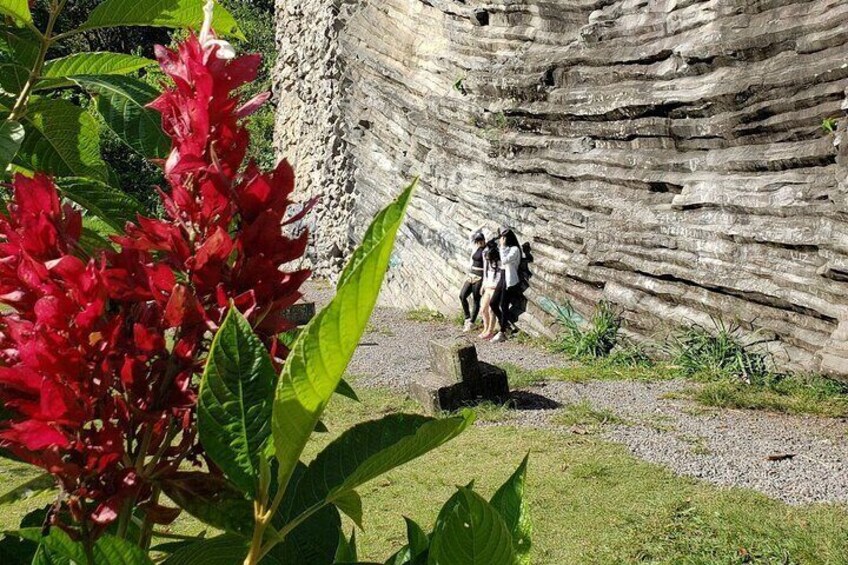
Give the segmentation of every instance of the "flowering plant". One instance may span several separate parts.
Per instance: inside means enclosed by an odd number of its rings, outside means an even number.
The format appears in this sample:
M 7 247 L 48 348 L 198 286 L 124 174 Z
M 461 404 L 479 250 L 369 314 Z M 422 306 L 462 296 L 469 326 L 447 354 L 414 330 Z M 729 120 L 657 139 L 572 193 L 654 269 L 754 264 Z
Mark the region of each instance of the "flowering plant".
M 305 252 L 308 234 L 286 235 L 310 206 L 293 207 L 294 173 L 285 160 L 267 174 L 244 160 L 248 137 L 243 121 L 267 99 L 267 94 L 242 103 L 236 89 L 255 79 L 259 62 L 256 56 L 235 57 L 234 49 L 211 32 L 211 1 L 200 37 L 191 34 L 173 50 L 157 47 L 157 58 L 172 84 L 152 103 L 173 146 L 163 166 L 169 190 L 161 192 L 165 219 L 139 217 L 113 239 L 117 247 L 84 259 L 81 212 L 62 201 L 51 177 L 16 175 L 8 217 L 0 218 L 0 361 L 0 398 L 8 415 L 0 426 L 0 446 L 10 455 L 42 468 L 58 485 L 58 496 L 39 527 L 6 533 L 33 542 L 31 562 L 152 563 L 149 554 L 157 525 L 171 524 L 183 510 L 224 533 L 211 539 L 188 539 L 170 548 L 166 563 L 173 565 L 209 556 L 223 563 L 313 563 L 356 562 L 354 542 L 340 535 L 340 511 L 361 525 L 362 507 L 356 487 L 451 440 L 473 421 L 470 413 L 444 419 L 398 414 L 354 427 L 330 443 L 308 466 L 299 459 L 337 387 L 371 315 L 412 188 L 377 216 L 340 279 L 335 299 L 297 335 L 290 350 L 280 335 L 296 330 L 285 314 L 298 299 L 309 271 L 285 267 Z M 410 545 L 391 558 L 391 563 L 525 563 L 529 532 L 522 497 L 524 464 L 489 503 L 467 487 L 448 502 L 428 544 L 411 528 Z M 470 562 L 464 548 L 474 547 Z

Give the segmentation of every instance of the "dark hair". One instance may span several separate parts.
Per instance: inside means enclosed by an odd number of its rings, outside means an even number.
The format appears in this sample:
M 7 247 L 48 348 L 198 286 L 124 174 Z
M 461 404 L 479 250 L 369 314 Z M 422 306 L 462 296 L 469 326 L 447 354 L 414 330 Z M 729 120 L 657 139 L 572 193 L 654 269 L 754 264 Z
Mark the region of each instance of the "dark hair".
M 516 235 L 511 229 L 507 229 L 501 233 L 501 237 L 505 237 L 505 247 L 520 247 L 520 245 Z
M 500 264 L 500 255 L 499 251 L 497 247 L 489 246 L 484 253 L 484 257 L 489 264 Z
M 486 240 L 485 235 L 480 231 L 476 231 L 472 236 L 472 240 L 474 243 L 478 243 L 482 241 L 485 242 Z

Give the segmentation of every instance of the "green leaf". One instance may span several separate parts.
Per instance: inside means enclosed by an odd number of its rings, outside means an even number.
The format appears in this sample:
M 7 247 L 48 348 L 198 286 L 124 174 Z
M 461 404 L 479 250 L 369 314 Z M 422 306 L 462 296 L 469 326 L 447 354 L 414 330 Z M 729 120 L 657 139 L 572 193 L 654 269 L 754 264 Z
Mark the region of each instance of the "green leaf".
M 56 479 L 51 475 L 47 473 L 43 473 L 29 480 L 0 496 L 0 505 L 6 505 L 30 498 L 39 493 L 55 489 L 56 487 Z
M 430 546 L 428 564 L 433 565 L 513 565 L 515 559 L 512 547 L 512 537 L 498 511 L 470 488 L 460 487 L 457 492 L 443 507 L 437 519 Z
M 389 218 L 380 216 L 385 215 L 388 209 L 386 209 L 372 221 L 364 236 L 361 244 L 354 252 L 343 270 L 336 287 L 339 289 L 347 283 L 355 271 L 360 268 L 360 264 L 365 260 L 372 250 L 383 238 L 387 226 L 386 222 Z M 417 177 L 410 188 L 417 186 L 418 181 Z
M 352 531 L 351 538 L 348 540 L 342 529 L 339 529 L 339 542 L 334 561 L 337 564 L 352 564 L 358 562 L 355 531 Z
M 31 24 L 33 20 L 29 7 L 29 0 L 0 0 L 0 12 L 9 16 L 19 22 L 27 24 Z
M 404 517 L 407 529 L 408 546 L 411 552 L 411 557 L 415 558 L 420 555 L 426 553 L 429 549 L 430 541 L 428 536 L 416 522 L 409 518 Z
M 396 235 L 416 183 L 412 184 L 398 199 L 379 214 L 373 222 L 380 227 L 368 229 L 373 236 L 363 243 L 365 249 L 358 252 L 361 259 L 328 306 L 309 322 L 296 341 L 285 365 L 275 399 L 272 424 L 276 455 L 280 463 L 280 481 L 283 488 L 287 485 L 311 434 L 345 371 L 371 316 L 386 271 Z
M 430 541 L 428 536 L 418 524 L 409 518 L 405 517 L 408 541 L 407 545 L 389 559 L 385 565 L 426 565 Z
M 524 500 L 527 465 L 529 454 L 524 459 L 518 468 L 505 484 L 501 486 L 491 499 L 491 505 L 498 511 L 512 535 L 513 547 L 518 565 L 529 565 L 531 544 L 532 526 L 528 507 Z
M 332 565 L 337 547 L 337 541 L 332 535 L 332 531 L 338 531 L 341 527 L 341 520 L 338 510 L 333 506 L 327 506 L 314 514 L 287 535 L 284 541 L 276 546 L 270 551 L 269 555 L 284 565 L 293 564 Z
M 0 67 L 0 92 L 16 98 L 23 89 L 29 78 L 30 72 L 25 68 L 16 64 L 2 64 Z
M 363 529 L 363 509 L 361 497 L 356 491 L 351 490 L 346 492 L 342 495 L 337 497 L 334 501 L 335 506 L 343 513 L 349 517 L 361 529 Z
M 103 250 L 115 249 L 114 245 L 109 238 L 117 233 L 116 230 L 98 217 L 93 215 L 87 215 L 83 217 L 83 228 L 80 240 L 80 246 L 84 252 L 88 254 L 92 258 L 96 256 L 98 251 Z
M 168 557 L 161 565 L 237 565 L 243 562 L 248 552 L 248 541 L 228 534 L 224 534 L 207 540 L 201 540 L 196 543 L 185 546 Z
M 142 214 L 144 210 L 140 203 L 131 196 L 105 183 L 92 179 L 75 177 L 57 178 L 57 184 L 63 196 L 75 202 L 102 220 L 109 226 L 121 233 L 127 222 L 135 221 L 137 214 Z
M 51 60 L 46 63 L 36 90 L 69 86 L 75 84 L 70 79 L 77 77 L 91 75 L 125 75 L 154 64 L 156 62 L 143 57 L 125 54 L 106 52 L 88 52 L 72 54 L 68 56 Z
M 206 0 L 105 0 L 92 11 L 88 19 L 80 29 L 84 30 L 107 27 L 126 26 L 144 26 L 200 29 L 204 19 L 203 8 Z M 246 39 L 240 30 L 233 16 L 217 2 L 215 7 L 213 27 L 217 34 L 223 36 L 234 36 L 240 39 Z
M 336 538 L 326 533 L 341 529 L 341 521 L 339 510 L 334 506 L 325 506 L 310 517 L 288 534 L 283 542 L 275 546 L 271 551 L 271 555 L 282 564 L 307 563 L 317 565 L 331 565 L 337 548 Z M 279 510 L 272 520 L 273 526 L 279 530 L 292 522 L 293 518 L 301 515 L 307 509 L 296 504 L 294 487 L 286 491 Z M 296 485 L 305 474 L 306 466 L 299 461 L 292 476 L 292 484 Z M 276 480 L 272 480 L 271 489 L 271 498 L 276 494 Z M 272 476 L 276 478 L 276 461 L 272 461 Z
M 237 487 L 250 494 L 257 493 L 259 473 L 259 459 L 270 436 L 274 391 L 277 380 L 270 355 L 247 321 L 236 309 L 232 308 L 214 338 L 208 357 L 200 388 L 198 410 L 199 439 L 207 453 Z
M 29 28 L 19 28 L 0 25 L 0 55 L 9 62 L 22 66 L 28 69 L 33 68 L 38 58 L 40 50 L 40 41 L 37 35 Z
M 82 544 L 73 540 L 63 530 L 53 527 L 47 536 L 42 536 L 41 528 L 27 528 L 7 533 L 40 544 L 40 549 L 46 553 L 45 557 L 50 561 L 40 561 L 40 563 L 52 563 L 57 560 L 65 563 L 70 560 L 79 564 L 88 563 Z M 154 565 L 141 548 L 129 542 L 110 535 L 104 535 L 99 538 L 93 547 L 94 561 L 97 565 Z
M 328 445 L 309 465 L 304 476 L 297 485 L 298 496 L 304 498 L 300 506 L 307 508 L 322 500 L 334 503 L 359 486 L 436 448 L 455 437 L 473 422 L 473 412 L 465 411 L 461 417 L 436 419 L 418 415 L 395 414 L 354 426 Z
M 360 401 L 355 391 L 351 386 L 345 379 L 341 379 L 336 389 L 336 393 L 347 398 L 356 402 L 360 402 Z
M 220 530 L 244 536 L 251 536 L 254 524 L 254 515 L 252 502 L 241 492 L 223 478 L 200 472 L 181 472 L 161 482 L 162 491 L 180 507 L 202 522 Z
M 44 171 L 56 176 L 75 177 L 88 177 L 103 181 L 107 180 L 107 168 L 100 155 L 100 128 L 95 118 L 79 107 L 65 100 L 36 99 L 30 104 L 29 109 L 22 122 L 26 130 L 26 134 L 14 163 L 33 171 Z
M 17 153 L 25 136 L 25 132 L 23 126 L 19 123 L 15 121 L 3 121 L 0 125 L 0 176 L 2 176 L 8 166 L 12 161 Z
M 151 102 L 160 94 L 158 90 L 143 81 L 130 77 L 115 75 L 106 75 L 100 76 L 86 75 L 72 77 L 73 81 L 93 95 L 97 111 L 103 118 L 107 126 L 128 146 L 147 158 L 165 158 L 170 151 L 171 141 L 162 130 L 160 113 L 145 106 Z

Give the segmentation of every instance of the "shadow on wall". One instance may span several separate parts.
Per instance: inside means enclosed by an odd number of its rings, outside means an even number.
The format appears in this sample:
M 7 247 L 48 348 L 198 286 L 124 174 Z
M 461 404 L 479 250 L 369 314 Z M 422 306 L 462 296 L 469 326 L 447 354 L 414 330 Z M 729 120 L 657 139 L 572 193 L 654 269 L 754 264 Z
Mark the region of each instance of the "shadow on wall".
M 522 258 L 519 267 L 519 282 L 520 294 L 509 314 L 509 318 L 512 324 L 517 324 L 519 317 L 527 311 L 527 307 L 528 301 L 525 293 L 530 287 L 530 282 L 533 276 L 530 266 L 534 259 L 532 253 L 532 248 L 530 242 L 526 242 L 521 246 L 522 252 Z

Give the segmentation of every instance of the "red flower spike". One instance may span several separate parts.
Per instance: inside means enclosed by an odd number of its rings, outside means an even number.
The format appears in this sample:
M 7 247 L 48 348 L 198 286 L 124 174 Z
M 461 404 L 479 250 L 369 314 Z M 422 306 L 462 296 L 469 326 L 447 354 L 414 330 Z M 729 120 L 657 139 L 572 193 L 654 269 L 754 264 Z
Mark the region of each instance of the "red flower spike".
M 177 471 L 183 460 L 198 464 L 206 459 L 196 435 L 196 386 L 209 348 L 209 333 L 218 327 L 232 303 L 249 319 L 279 364 L 287 352 L 276 336 L 292 327 L 283 311 L 301 297 L 300 287 L 310 274 L 306 270 L 285 271 L 285 265 L 303 255 L 308 236 L 288 237 L 285 226 L 299 220 L 310 205 L 290 211 L 295 173 L 285 160 L 271 173 L 262 173 L 254 163 L 243 166 L 249 137 L 243 120 L 269 98 L 263 94 L 243 104 L 234 90 L 256 78 L 261 59 L 252 55 L 225 61 L 217 56 L 220 45 L 191 36 L 174 51 L 157 46 L 156 53 L 163 70 L 174 83 L 150 106 L 161 112 L 163 127 L 174 143 L 164 167 L 169 190 L 160 192 L 166 219 L 138 218 L 114 241 L 121 246 L 86 264 L 76 257 L 82 225 L 80 212 L 62 205 L 55 184 L 45 175 L 15 177 L 8 218 L 0 216 L 0 303 L 12 308 L 0 312 L 0 401 L 14 416 L 0 425 L 0 446 L 55 475 L 64 492 L 63 507 L 53 519 L 77 540 L 83 531 L 76 522 L 87 521 L 87 531 L 100 533 L 132 502 L 156 523 L 169 523 L 177 514 L 154 499 L 151 472 L 160 477 Z M 137 460 L 144 460 L 143 473 L 136 474 Z

